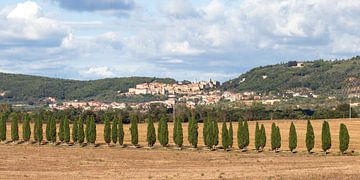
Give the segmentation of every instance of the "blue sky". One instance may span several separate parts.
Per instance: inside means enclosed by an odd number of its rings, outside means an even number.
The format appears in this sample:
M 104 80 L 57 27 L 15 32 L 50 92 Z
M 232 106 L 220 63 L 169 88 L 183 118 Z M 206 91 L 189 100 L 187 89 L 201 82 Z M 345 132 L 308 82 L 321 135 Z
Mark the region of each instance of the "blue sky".
M 61 78 L 82 79 L 94 79 L 110 77 L 142 76 L 170 77 L 180 80 L 205 80 L 210 78 L 223 81 L 236 77 L 254 67 L 278 63 L 291 60 L 336 59 L 348 58 L 359 55 L 360 49 L 360 0 L 305 0 L 301 1 L 291 0 L 154 0 L 37 0 L 30 1 L 18 0 L 1 0 L 0 5 L 0 72 L 31 74 Z

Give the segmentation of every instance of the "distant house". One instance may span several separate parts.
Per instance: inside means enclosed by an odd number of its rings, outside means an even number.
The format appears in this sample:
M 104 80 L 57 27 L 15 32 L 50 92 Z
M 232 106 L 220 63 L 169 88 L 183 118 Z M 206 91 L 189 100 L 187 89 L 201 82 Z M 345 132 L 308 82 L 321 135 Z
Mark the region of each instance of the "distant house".
M 288 68 L 289 67 L 293 67 L 300 68 L 305 66 L 305 63 L 304 62 L 290 61 L 287 63 Z

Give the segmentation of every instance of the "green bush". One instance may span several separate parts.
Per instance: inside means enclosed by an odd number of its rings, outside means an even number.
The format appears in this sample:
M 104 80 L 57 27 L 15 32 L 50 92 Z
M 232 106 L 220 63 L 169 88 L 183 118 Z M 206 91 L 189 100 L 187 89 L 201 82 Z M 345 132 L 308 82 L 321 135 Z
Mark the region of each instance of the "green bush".
M 168 128 L 167 119 L 165 115 L 163 115 L 160 119 L 158 127 L 158 139 L 160 143 L 163 147 L 166 147 L 168 145 L 169 139 L 169 133 Z
M 30 140 L 31 133 L 30 122 L 30 117 L 27 113 L 24 118 L 23 127 L 23 140 L 26 142 Z M 1 126 L 0 124 L 0 128 L 1 130 Z M 0 120 L 1 122 L 1 118 Z
M 339 148 L 341 153 L 344 154 L 348 148 L 349 146 L 350 137 L 348 131 L 348 130 L 345 124 L 341 123 L 340 125 L 339 138 L 339 143 L 340 141 Z
M 119 143 L 122 147 L 124 139 L 124 135 L 123 122 L 121 117 L 118 122 L 118 133 Z
M 68 144 L 70 141 L 70 133 L 69 120 L 66 118 L 64 121 L 64 133 L 63 131 L 64 141 Z
M 78 127 L 79 129 L 78 124 L 79 120 L 75 119 L 73 123 L 72 130 L 72 139 L 73 143 L 76 143 L 78 140 Z M 81 118 L 80 116 L 79 119 Z
M 65 119 L 66 117 L 60 119 L 59 127 L 58 136 L 61 143 L 63 143 L 64 139 L 64 127 Z
M 132 145 L 136 146 L 137 144 L 138 146 L 138 116 L 137 114 L 133 114 L 130 119 L 130 122 L 131 124 L 129 129 L 131 134 L 131 141 Z
M 0 111 L 0 141 L 6 141 L 6 118 L 4 114 L 5 113 L 1 113 Z
M 222 146 L 224 150 L 226 150 L 230 148 L 230 141 L 231 141 L 228 129 L 227 130 L 227 126 L 225 122 L 225 120 L 222 125 Z
M 271 126 L 271 150 L 276 150 L 278 138 L 276 135 L 277 135 L 277 131 L 276 133 L 277 129 L 276 124 L 273 122 Z
M 261 150 L 264 150 L 264 148 L 266 145 L 266 134 L 264 125 L 262 123 L 260 131 L 260 144 Z
M 79 117 L 78 128 L 78 141 L 81 146 L 84 142 L 85 138 L 84 125 L 82 117 Z
M 188 140 L 190 144 L 193 148 L 197 148 L 198 140 L 198 125 L 197 121 L 194 116 L 192 116 L 189 122 L 188 131 Z
M 15 142 L 19 140 L 18 127 L 18 115 L 15 113 L 11 113 L 10 116 L 12 122 L 11 127 L 11 138 L 13 142 Z
M 156 141 L 156 132 L 152 118 L 148 118 L 147 125 L 147 142 L 149 147 L 153 147 Z
M 90 144 L 94 144 L 95 146 L 96 138 L 96 127 L 95 120 L 93 116 L 91 116 L 89 126 L 89 142 Z
M 240 149 L 244 149 L 245 147 L 245 127 L 242 120 L 239 120 L 238 124 L 237 137 L 238 148 Z
M 233 135 L 234 137 L 233 132 L 233 127 L 232 122 L 230 119 L 229 131 L 228 129 L 230 138 L 230 143 L 229 147 L 232 148 L 233 144 Z
M 246 119 L 244 122 L 243 128 L 244 126 L 244 135 L 245 139 L 244 137 L 245 141 L 245 149 L 248 145 L 249 146 L 250 141 L 250 137 L 249 132 L 248 123 Z
M 315 138 L 314 131 L 310 121 L 309 119 L 307 122 L 306 141 L 305 139 L 306 143 L 307 151 L 310 153 L 313 148 L 314 148 Z
M 54 118 L 52 117 L 50 120 L 50 131 L 49 129 L 50 137 L 50 141 L 54 143 L 55 144 L 57 139 L 56 136 L 56 122 Z
M 261 146 L 261 139 L 260 141 L 261 137 L 261 133 L 258 122 L 256 122 L 255 131 L 255 148 L 258 152 L 260 150 Z
M 325 121 L 323 122 L 322 131 L 322 148 L 325 153 L 327 153 L 327 152 L 331 147 L 331 136 L 329 124 L 327 121 Z
M 118 139 L 118 120 L 115 118 L 113 118 L 112 123 L 112 129 L 111 127 L 112 132 L 111 137 L 112 137 L 112 141 L 115 145 L 117 143 Z
M 295 152 L 294 151 L 297 147 L 297 135 L 295 126 L 293 122 L 291 122 L 291 124 L 289 134 L 289 148 L 291 152 Z
M 108 117 L 105 117 L 104 126 L 104 132 L 103 136 L 104 134 L 104 139 L 105 143 L 107 143 L 109 145 L 111 141 L 111 128 L 110 121 Z

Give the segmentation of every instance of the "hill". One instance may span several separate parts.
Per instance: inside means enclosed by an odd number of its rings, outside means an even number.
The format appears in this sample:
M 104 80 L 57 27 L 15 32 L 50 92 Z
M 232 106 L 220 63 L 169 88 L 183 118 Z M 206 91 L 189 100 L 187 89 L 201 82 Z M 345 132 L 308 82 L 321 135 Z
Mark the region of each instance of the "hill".
M 274 92 L 275 93 L 281 93 L 287 90 L 301 89 L 321 94 L 338 94 L 345 91 L 349 85 L 348 80 L 353 80 L 351 81 L 358 84 L 360 77 L 360 57 L 358 56 L 347 60 L 342 60 L 326 61 L 322 60 L 302 62 L 291 61 L 287 63 L 255 68 L 246 73 L 241 75 L 237 78 L 224 82 L 221 87 L 223 90 L 227 90 L 235 92 L 254 91 L 264 93 Z
M 45 97 L 54 97 L 61 100 L 88 100 L 113 101 L 118 99 L 118 91 L 125 92 L 130 88 L 135 86 L 136 84 L 148 82 L 154 82 L 173 83 L 176 81 L 170 78 L 138 77 L 110 78 L 105 79 L 84 81 L 53 78 L 35 76 L 18 74 L 14 74 L 0 73 L 0 94 L 6 92 L 4 96 L 0 96 L 0 101 L 20 101 L 35 102 Z

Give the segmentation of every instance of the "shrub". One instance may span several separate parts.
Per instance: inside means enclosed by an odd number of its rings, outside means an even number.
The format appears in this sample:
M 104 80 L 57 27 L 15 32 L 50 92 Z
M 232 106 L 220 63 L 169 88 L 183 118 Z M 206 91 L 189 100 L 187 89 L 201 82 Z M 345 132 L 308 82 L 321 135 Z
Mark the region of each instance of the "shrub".
M 95 120 L 93 116 L 91 116 L 89 126 L 89 140 L 90 144 L 94 144 L 95 146 L 96 138 L 96 127 Z
M 229 131 L 228 129 L 230 138 L 230 143 L 229 147 L 232 148 L 233 144 L 233 127 L 232 122 L 230 119 Z
M 260 141 L 261 137 L 261 133 L 258 122 L 256 122 L 255 133 L 255 148 L 258 152 L 260 150 L 261 144 L 261 139 Z
M 307 122 L 306 141 L 305 139 L 306 143 L 307 151 L 310 153 L 313 148 L 314 148 L 315 138 L 314 131 L 310 121 L 309 119 Z
M 72 130 L 72 139 L 73 143 L 76 143 L 78 140 L 78 127 L 79 129 L 78 125 L 78 121 L 80 121 L 75 119 L 73 123 Z M 81 118 L 80 116 L 79 119 Z
M 60 119 L 59 128 L 58 136 L 61 143 L 63 143 L 64 139 L 64 127 L 65 117 Z
M 117 143 L 118 137 L 118 120 L 115 118 L 113 118 L 112 123 L 112 129 L 111 127 L 112 132 L 111 137 L 112 137 L 112 141 L 115 145 Z
M 277 132 L 277 128 L 275 123 L 273 122 L 271 126 L 271 150 L 275 150 L 277 146 L 278 142 L 276 141 L 278 141 Z
M 123 145 L 124 135 L 123 122 L 121 117 L 118 122 L 118 132 L 119 144 L 122 146 Z
M 348 131 L 348 130 L 345 124 L 341 123 L 340 125 L 339 138 L 339 143 L 340 141 L 339 148 L 341 153 L 344 154 L 348 148 L 349 144 L 350 138 Z
M 156 134 L 154 124 L 152 118 L 149 118 L 147 122 L 147 142 L 149 147 L 153 147 L 154 143 L 155 145 L 156 139 Z
M 230 141 L 231 141 L 228 129 L 227 128 L 225 121 L 224 121 L 222 125 L 222 145 L 224 149 L 225 150 L 229 149 L 230 145 Z
M 277 150 L 281 148 L 281 135 L 279 126 L 277 126 L 277 140 L 278 138 L 277 143 L 277 147 L 276 145 Z
M 41 142 L 42 144 L 43 138 L 43 127 L 42 129 L 43 124 L 42 119 L 40 117 L 36 120 L 38 121 L 37 123 L 36 132 L 37 130 L 36 135 L 36 139 L 40 146 Z
M 161 145 L 164 147 L 168 145 L 169 137 L 168 138 L 169 134 L 167 120 L 166 116 L 164 114 L 160 119 L 158 127 L 158 139 Z
M 214 130 L 214 134 L 213 132 L 214 136 L 214 146 L 217 146 L 219 143 L 219 131 L 218 124 L 216 120 L 213 120 Z
M 104 141 L 109 145 L 111 141 L 111 128 L 110 121 L 107 116 L 106 118 L 105 116 L 104 127 Z
M 64 121 L 64 127 L 63 131 L 65 132 L 63 132 L 64 140 L 67 144 L 68 143 L 70 142 L 70 133 L 69 120 L 66 118 Z
M 327 153 L 327 152 L 331 147 L 331 137 L 329 123 L 326 121 L 323 122 L 322 131 L 322 148 L 325 153 Z
M 174 143 L 175 143 L 177 147 L 182 147 L 183 143 L 183 132 L 181 119 L 177 118 L 174 123 L 174 129 L 173 134 L 174 132 L 173 140 L 174 138 Z
M 206 146 L 210 149 L 214 149 L 214 148 L 216 141 L 215 136 L 216 138 L 215 132 L 216 134 L 215 126 L 216 122 L 214 120 L 208 119 L 207 118 L 207 123 L 205 131 L 204 129 L 206 136 Z
M 211 123 L 210 117 L 206 117 L 208 118 L 204 121 L 203 126 L 203 135 L 204 145 L 207 146 L 208 146 L 209 142 L 208 143 L 209 138 L 208 136 L 210 135 Z
M 31 133 L 30 122 L 30 117 L 27 113 L 24 118 L 23 127 L 23 140 L 26 142 L 30 140 Z M 1 130 L 1 125 L 0 128 Z M 0 120 L 1 122 L 1 118 Z
M 11 113 L 10 116 L 12 122 L 11 127 L 11 138 L 13 142 L 17 141 L 19 140 L 18 127 L 18 115 L 15 113 Z
M 87 116 L 86 120 L 85 133 L 86 142 L 90 144 L 91 143 L 90 140 L 91 142 L 90 137 L 90 125 L 91 123 L 90 116 Z
M 38 121 L 39 117 L 36 117 L 34 125 L 34 136 L 33 134 L 35 142 L 38 142 L 38 138 L 37 140 L 38 134 L 37 135 L 38 131 L 39 124 L 38 126 L 39 120 Z
M 188 140 L 190 144 L 193 148 L 197 148 L 198 140 L 198 125 L 197 121 L 193 115 L 189 122 L 188 131 Z
M 6 139 L 6 119 L 4 113 L 1 113 L 0 111 L 0 141 L 5 141 Z
M 244 137 L 245 143 L 245 149 L 248 145 L 249 146 L 250 141 L 250 137 L 249 132 L 248 123 L 246 119 L 244 122 L 243 128 L 244 126 L 244 135 L 245 139 Z
M 45 132 L 46 141 L 51 142 L 51 135 L 50 131 L 51 125 L 51 119 L 50 117 L 47 121 Z
M 78 126 L 78 141 L 81 146 L 84 142 L 85 136 L 84 128 L 84 125 L 82 117 L 79 117 L 78 124 L 79 128 Z
M 245 147 L 245 131 L 244 127 L 243 122 L 244 121 L 240 120 L 238 122 L 237 138 L 238 148 L 240 149 L 244 149 Z
M 260 145 L 262 151 L 266 145 L 266 134 L 264 125 L 262 123 L 260 131 Z
M 50 141 L 54 143 L 55 145 L 56 141 L 56 122 L 54 118 L 52 117 L 50 120 L 50 131 L 49 129 L 50 137 Z
M 295 126 L 293 122 L 291 122 L 291 124 L 289 134 L 289 148 L 292 153 L 297 147 L 297 135 Z
M 137 144 L 138 146 L 138 124 L 137 126 L 138 122 L 138 116 L 137 114 L 133 114 L 131 117 L 130 121 L 131 124 L 129 129 L 131 133 L 131 141 L 132 145 L 136 146 Z

